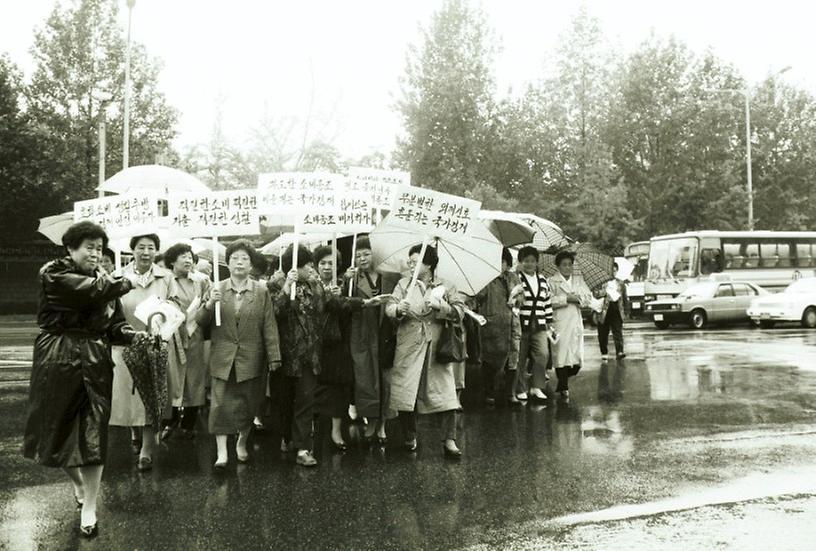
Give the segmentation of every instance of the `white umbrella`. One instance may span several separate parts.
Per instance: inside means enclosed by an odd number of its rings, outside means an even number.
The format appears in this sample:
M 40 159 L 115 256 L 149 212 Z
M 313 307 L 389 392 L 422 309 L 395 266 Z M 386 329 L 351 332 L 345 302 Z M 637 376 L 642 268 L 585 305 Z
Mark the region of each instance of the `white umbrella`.
M 209 191 L 208 187 L 194 176 L 174 168 L 158 165 L 142 165 L 130 167 L 119 172 L 104 182 L 98 189 L 105 192 L 119 194 L 124 194 L 129 192 L 154 190 L 166 195 L 172 192 L 196 192 Z
M 67 230 L 74 222 L 74 214 L 73 211 L 45 217 L 40 219 L 39 223 L 38 232 L 46 237 L 55 244 L 62 245 L 62 237 Z
M 625 257 L 616 257 L 614 259 L 618 266 L 618 272 L 617 276 L 620 280 L 625 281 L 630 280 L 630 279 L 635 268 L 635 265 Z
M 470 296 L 474 296 L 501 273 L 501 263 L 502 245 L 481 221 L 474 221 L 472 236 L 461 240 L 436 239 L 435 244 L 439 258 L 439 263 L 436 273 L 438 277 L 451 283 L 461 292 Z M 380 272 L 404 273 L 408 270 L 407 263 L 409 249 L 422 242 L 423 237 L 415 231 L 390 224 L 391 214 L 369 234 L 375 264 Z

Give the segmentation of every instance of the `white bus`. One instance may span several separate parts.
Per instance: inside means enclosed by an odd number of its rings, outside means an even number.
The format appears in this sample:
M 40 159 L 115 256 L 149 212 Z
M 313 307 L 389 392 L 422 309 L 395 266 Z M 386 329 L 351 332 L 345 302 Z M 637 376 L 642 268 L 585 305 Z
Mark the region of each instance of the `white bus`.
M 651 239 L 645 286 L 645 301 L 674 297 L 691 285 L 701 280 L 710 279 L 713 274 L 726 274 L 730 279 L 753 283 L 771 291 L 781 290 L 794 280 L 804 277 L 816 277 L 816 232 L 740 231 L 696 231 L 680 234 L 658 236 Z
M 627 293 L 630 303 L 632 317 L 639 317 L 642 313 L 644 308 L 645 282 L 647 272 L 650 243 L 649 241 L 642 241 L 629 244 L 625 247 L 623 255 L 634 267 L 634 268 L 627 284 Z

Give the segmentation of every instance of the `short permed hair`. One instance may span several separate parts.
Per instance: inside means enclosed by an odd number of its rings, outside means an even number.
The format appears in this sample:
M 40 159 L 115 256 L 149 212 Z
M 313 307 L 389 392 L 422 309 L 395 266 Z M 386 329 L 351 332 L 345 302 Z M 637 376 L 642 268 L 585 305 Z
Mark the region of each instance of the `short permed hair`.
M 518 261 L 521 262 L 525 260 L 530 256 L 534 257 L 535 261 L 538 262 L 540 258 L 540 254 L 538 250 L 534 247 L 528 245 L 521 248 L 518 253 Z
M 436 248 L 432 246 L 427 246 L 425 252 L 424 256 L 421 260 L 424 265 L 429 266 L 432 271 L 435 271 L 438 265 L 439 259 Z M 416 244 L 410 248 L 408 256 L 421 253 L 422 248 L 422 244 Z
M 104 249 L 108 247 L 108 238 L 106 232 L 101 226 L 89 221 L 82 221 L 71 225 L 62 237 L 62 244 L 68 249 L 78 249 L 86 239 L 102 239 Z
M 255 258 L 255 249 L 249 241 L 245 239 L 238 239 L 230 244 L 226 249 L 225 258 L 226 263 L 229 264 L 230 259 L 233 254 L 239 251 L 245 251 L 250 258 L 250 261 L 253 262 Z
M 138 243 L 142 239 L 150 239 L 154 243 L 156 250 L 160 250 L 160 237 L 156 234 L 146 234 L 142 235 L 138 235 L 131 238 L 130 243 L 130 250 L 133 251 Z
M 313 254 L 313 258 L 315 263 L 319 263 L 323 259 L 328 256 L 332 256 L 333 251 L 333 247 L 324 245 L 316 248 Z M 342 262 L 342 258 L 341 251 L 337 250 L 336 258 L 335 259 L 339 266 Z
M 168 248 L 164 254 L 165 266 L 170 269 L 180 256 L 189 253 L 193 258 L 192 248 L 188 244 L 182 243 L 178 243 Z
M 297 269 L 302 268 L 308 264 L 314 262 L 314 258 L 312 252 L 306 247 L 300 244 L 298 247 Z M 283 272 L 288 272 L 293 268 L 293 245 L 289 245 L 283 255 L 281 260 Z
M 560 267 L 561 263 L 565 260 L 568 259 L 574 263 L 575 259 L 575 254 L 570 251 L 561 251 L 556 254 L 555 259 L 555 263 L 556 267 Z

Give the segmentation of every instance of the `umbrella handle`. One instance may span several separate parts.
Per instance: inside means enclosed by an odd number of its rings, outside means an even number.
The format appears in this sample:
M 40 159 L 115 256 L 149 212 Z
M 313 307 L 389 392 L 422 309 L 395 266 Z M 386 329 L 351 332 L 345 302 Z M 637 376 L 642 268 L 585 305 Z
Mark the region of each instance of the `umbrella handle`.
M 166 315 L 162 312 L 155 312 L 149 316 L 147 322 L 147 329 L 152 335 L 152 329 L 153 323 L 152 325 L 153 320 L 156 316 L 160 316 L 162 319 L 162 323 L 166 322 L 167 320 Z

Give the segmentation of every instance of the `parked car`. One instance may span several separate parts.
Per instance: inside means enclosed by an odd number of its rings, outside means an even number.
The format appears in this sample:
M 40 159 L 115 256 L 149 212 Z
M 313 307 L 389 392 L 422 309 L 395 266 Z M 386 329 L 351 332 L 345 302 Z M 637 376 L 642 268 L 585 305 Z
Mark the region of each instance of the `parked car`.
M 755 299 L 751 304 L 748 310 L 748 314 L 754 322 L 758 323 L 763 328 L 773 328 L 778 321 L 787 321 L 800 322 L 804 328 L 816 328 L 816 278 L 807 278 L 795 281 L 788 286 L 783 292 Z
M 709 281 L 693 285 L 674 298 L 653 301 L 646 304 L 646 315 L 651 318 L 658 328 L 665 329 L 674 324 L 687 324 L 696 329 L 702 329 L 712 323 L 738 323 L 751 321 L 747 311 L 753 300 L 769 294 L 766 290 L 752 283 L 737 281 Z

